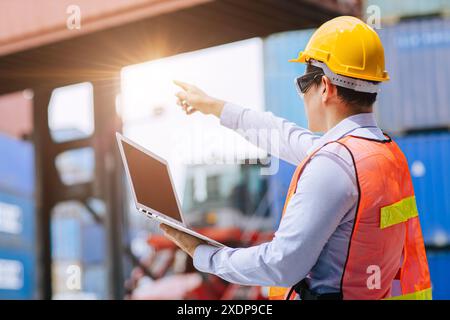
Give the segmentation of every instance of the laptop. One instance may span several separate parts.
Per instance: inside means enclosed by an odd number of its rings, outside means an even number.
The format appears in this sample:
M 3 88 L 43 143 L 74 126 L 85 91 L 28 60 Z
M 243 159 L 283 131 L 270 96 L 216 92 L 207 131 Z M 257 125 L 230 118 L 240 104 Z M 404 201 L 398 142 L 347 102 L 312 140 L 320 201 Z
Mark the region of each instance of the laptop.
M 167 161 L 139 145 L 117 132 L 116 136 L 120 152 L 135 204 L 137 209 L 148 217 L 205 241 L 209 244 L 218 247 L 223 247 L 224 245 L 191 229 L 186 224 L 181 209 L 180 203 L 175 190 Z

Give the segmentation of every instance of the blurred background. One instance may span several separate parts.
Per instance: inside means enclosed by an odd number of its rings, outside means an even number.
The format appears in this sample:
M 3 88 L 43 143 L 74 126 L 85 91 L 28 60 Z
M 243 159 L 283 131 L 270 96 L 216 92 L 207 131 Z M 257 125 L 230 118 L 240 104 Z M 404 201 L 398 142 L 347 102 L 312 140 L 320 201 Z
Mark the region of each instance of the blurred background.
M 275 160 L 233 132 L 219 126 L 218 118 L 194 114 L 188 118 L 175 104 L 173 78 L 193 83 L 209 94 L 256 110 L 267 110 L 307 127 L 302 100 L 298 98 L 293 83 L 294 77 L 304 72 L 304 65 L 286 62 L 297 55 L 320 24 L 338 15 L 355 15 L 373 25 L 382 39 L 391 80 L 383 86 L 376 105 L 376 115 L 380 126 L 399 143 L 408 160 L 413 179 L 430 269 L 434 299 L 450 299 L 450 194 L 450 0 L 321 0 L 260 0 L 250 1 L 228 0 L 0 0 L 0 299 L 267 299 L 266 288 L 231 285 L 214 276 L 196 272 L 190 259 L 161 236 L 156 225 L 138 213 L 131 199 L 116 146 L 114 132 L 119 131 L 168 160 L 187 221 L 199 231 L 231 246 L 249 246 L 270 240 L 279 222 L 286 192 L 295 167 L 280 160 L 278 173 L 262 176 L 259 170 Z

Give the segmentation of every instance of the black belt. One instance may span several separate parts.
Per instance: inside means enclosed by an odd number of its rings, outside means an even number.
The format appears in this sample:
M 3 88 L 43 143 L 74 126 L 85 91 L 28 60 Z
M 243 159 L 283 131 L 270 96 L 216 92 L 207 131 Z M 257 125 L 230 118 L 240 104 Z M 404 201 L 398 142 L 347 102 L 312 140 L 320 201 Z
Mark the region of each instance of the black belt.
M 335 293 L 316 294 L 311 291 L 308 286 L 305 280 L 305 278 L 298 283 L 292 287 L 286 299 L 287 300 L 289 300 L 291 295 L 294 291 L 299 295 L 301 300 L 342 300 L 342 293 L 339 292 Z

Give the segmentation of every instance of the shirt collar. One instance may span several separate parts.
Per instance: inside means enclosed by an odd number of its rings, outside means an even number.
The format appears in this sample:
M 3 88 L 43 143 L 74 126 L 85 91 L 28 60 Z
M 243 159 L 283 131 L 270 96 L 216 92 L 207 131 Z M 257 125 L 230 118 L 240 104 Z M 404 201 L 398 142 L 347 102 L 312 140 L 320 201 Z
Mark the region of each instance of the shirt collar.
M 315 141 L 308 151 L 308 154 L 321 147 L 328 142 L 337 140 L 351 133 L 356 136 L 360 135 L 356 132 L 352 132 L 356 130 L 356 129 L 364 127 L 364 128 L 369 127 L 376 128 L 377 124 L 373 113 L 360 113 L 355 115 L 350 116 L 344 119 L 332 128 L 325 133 L 325 134 Z

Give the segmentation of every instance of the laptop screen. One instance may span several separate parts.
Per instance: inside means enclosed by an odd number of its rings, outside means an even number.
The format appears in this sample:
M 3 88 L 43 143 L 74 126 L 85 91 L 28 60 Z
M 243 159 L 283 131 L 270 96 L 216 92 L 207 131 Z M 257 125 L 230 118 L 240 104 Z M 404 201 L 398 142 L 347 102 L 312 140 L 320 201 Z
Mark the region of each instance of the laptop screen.
M 164 214 L 172 218 L 182 222 L 181 217 L 170 178 L 167 165 L 163 163 L 133 146 L 121 139 L 122 144 L 133 186 L 138 203 Z

